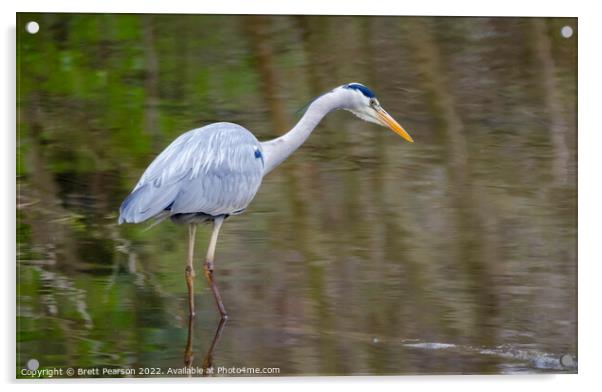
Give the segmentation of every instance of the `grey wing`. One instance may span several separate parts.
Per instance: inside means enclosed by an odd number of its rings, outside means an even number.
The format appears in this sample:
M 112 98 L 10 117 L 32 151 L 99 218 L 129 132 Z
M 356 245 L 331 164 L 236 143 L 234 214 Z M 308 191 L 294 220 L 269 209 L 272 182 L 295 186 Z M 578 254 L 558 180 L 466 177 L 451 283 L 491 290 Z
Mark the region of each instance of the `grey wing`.
M 200 212 L 210 215 L 231 214 L 246 208 L 255 195 L 261 183 L 264 163 L 260 144 L 251 133 L 239 125 L 228 123 L 216 123 L 184 133 L 168 146 L 149 166 L 132 192 L 124 201 L 120 209 L 119 223 L 127 222 L 138 223 L 163 213 L 168 209 L 170 214 Z

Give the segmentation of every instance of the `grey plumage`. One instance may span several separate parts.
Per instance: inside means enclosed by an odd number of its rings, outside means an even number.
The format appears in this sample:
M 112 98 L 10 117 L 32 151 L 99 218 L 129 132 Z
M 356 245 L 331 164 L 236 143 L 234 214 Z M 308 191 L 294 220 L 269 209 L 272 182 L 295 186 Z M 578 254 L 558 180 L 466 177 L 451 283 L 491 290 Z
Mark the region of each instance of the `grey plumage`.
M 138 223 L 154 217 L 193 213 L 201 213 L 209 216 L 230 215 L 244 210 L 254 197 L 262 181 L 264 166 L 262 147 L 254 135 L 244 128 L 235 124 L 222 122 L 212 124 L 186 132 L 173 141 L 151 164 L 146 170 L 132 192 L 121 205 L 119 223 Z

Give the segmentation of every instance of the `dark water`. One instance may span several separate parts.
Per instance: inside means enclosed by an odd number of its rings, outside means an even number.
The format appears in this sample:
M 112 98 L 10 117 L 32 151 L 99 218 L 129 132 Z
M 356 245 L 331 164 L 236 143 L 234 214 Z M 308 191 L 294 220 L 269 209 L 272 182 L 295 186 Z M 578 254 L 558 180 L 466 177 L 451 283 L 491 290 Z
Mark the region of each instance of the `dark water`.
M 246 214 L 226 220 L 217 249 L 216 276 L 230 317 L 210 351 L 220 318 L 201 274 L 196 279 L 197 316 L 190 334 L 193 366 L 279 368 L 282 375 L 419 374 L 576 372 L 577 346 L 576 227 L 576 19 L 482 18 L 405 18 L 82 15 L 20 14 L 18 18 L 17 309 L 17 376 L 30 358 L 38 359 L 41 368 L 183 368 L 189 332 L 184 274 L 187 229 L 165 222 L 153 228 L 116 225 L 118 207 L 154 156 L 181 132 L 215 121 L 239 122 L 263 140 L 277 136 L 296 123 L 296 111 L 312 97 L 345 82 L 360 81 L 376 92 L 383 106 L 410 132 L 416 142 L 410 145 L 391 132 L 343 112 L 331 113 L 297 153 L 268 177 Z M 211 228 L 202 226 L 197 235 L 197 270 L 203 257 Z M 40 22 L 39 34 L 24 34 L 23 24 L 31 19 Z M 563 39 L 559 30 L 568 24 L 575 35 Z

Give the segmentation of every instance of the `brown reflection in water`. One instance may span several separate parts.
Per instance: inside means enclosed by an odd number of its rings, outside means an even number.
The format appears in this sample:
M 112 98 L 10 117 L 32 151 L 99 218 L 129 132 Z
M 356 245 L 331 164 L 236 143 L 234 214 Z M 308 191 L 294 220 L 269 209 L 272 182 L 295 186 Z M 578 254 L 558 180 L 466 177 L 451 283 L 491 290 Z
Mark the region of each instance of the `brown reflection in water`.
M 249 42 L 251 57 L 257 69 L 261 83 L 261 90 L 268 105 L 269 114 L 276 132 L 272 135 L 275 137 L 281 132 L 287 130 L 287 122 L 282 101 L 282 95 L 279 94 L 280 82 L 281 78 L 278 72 L 278 68 L 274 66 L 274 57 L 272 49 L 270 33 L 271 19 L 264 16 L 245 16 L 243 20 L 244 24 L 244 28 Z
M 286 174 L 287 191 L 290 202 L 291 213 L 296 223 L 296 228 L 299 247 L 308 287 L 311 289 L 309 297 L 312 305 L 312 309 L 307 309 L 316 321 L 313 333 L 317 334 L 318 363 L 314 364 L 327 372 L 336 372 L 336 352 L 337 348 L 334 341 L 326 338 L 322 331 L 327 331 L 333 329 L 333 317 L 331 309 L 335 304 L 329 303 L 326 293 L 327 287 L 325 272 L 325 267 L 320 257 L 321 251 L 315 231 L 316 227 L 315 220 L 318 216 L 319 212 L 312 201 L 313 195 L 309 190 L 314 189 L 315 181 L 320 181 L 317 169 L 313 164 L 308 165 L 300 160 L 292 160 Z M 320 62 L 319 58 L 326 53 L 333 55 L 332 51 L 338 47 L 331 42 L 328 32 L 329 28 L 329 20 L 324 18 L 318 18 L 312 21 L 298 21 L 298 26 L 302 27 L 302 39 L 306 60 L 306 71 L 307 79 L 311 84 L 311 95 L 317 95 L 322 93 L 324 89 L 323 82 L 319 76 L 321 71 L 317 68 Z M 322 126 L 311 136 L 316 136 L 326 130 Z M 329 135 L 321 134 L 317 140 L 328 139 Z M 316 26 L 315 30 L 308 32 L 310 24 Z M 331 73 L 330 78 L 335 78 Z
M 490 203 L 485 199 L 485 194 L 477 189 L 473 180 L 463 121 L 456 109 L 456 105 L 453 95 L 449 93 L 444 64 L 433 29 L 433 19 L 412 18 L 405 26 L 412 32 L 409 36 L 416 55 L 416 65 L 420 65 L 423 86 L 430 96 L 431 112 L 437 121 L 438 136 L 444 140 L 447 168 L 451 181 L 449 192 L 455 206 L 457 225 L 463 232 L 456 234 L 458 255 L 455 259 L 462 264 L 466 274 L 471 277 L 468 281 L 475 303 L 474 325 L 493 327 L 497 325 L 497 319 L 500 304 L 498 286 L 494 278 L 500 266 L 497 232 L 495 225 L 495 211 L 491 211 L 489 207 Z M 494 328 L 475 328 L 476 331 L 481 331 L 480 342 L 490 344 L 496 339 L 491 332 Z
M 563 102 L 559 93 L 559 87 L 557 82 L 556 71 L 552 52 L 550 39 L 547 31 L 546 21 L 539 18 L 533 18 L 532 23 L 535 42 L 534 46 L 537 58 L 541 65 L 542 71 L 541 75 L 546 111 L 550 115 L 549 123 L 551 139 L 555 152 L 554 156 L 553 169 L 555 178 L 559 185 L 565 184 L 568 180 L 569 158 L 569 150 L 567 144 L 567 138 L 568 128 L 563 115 Z
M 284 187 L 281 191 L 288 202 L 293 217 L 295 237 L 295 250 L 300 253 L 302 260 L 311 289 L 311 299 L 316 311 L 316 316 L 320 330 L 329 330 L 331 326 L 330 321 L 331 317 L 324 293 L 324 268 L 316 262 L 317 254 L 312 248 L 312 232 L 309 220 L 312 213 L 309 204 L 309 199 L 306 194 L 306 189 L 310 189 L 311 173 L 304 168 L 297 159 L 289 159 L 282 167 L 287 167 L 279 174 L 284 176 Z M 271 36 L 268 34 L 272 18 L 259 16 L 247 16 L 244 21 L 254 55 L 254 64 L 261 79 L 266 103 L 268 104 L 268 119 L 278 135 L 286 131 L 290 128 L 281 98 L 284 94 L 280 90 L 283 86 L 279 81 L 277 69 L 271 49 Z M 317 366 L 331 372 L 333 361 L 329 360 L 335 354 L 331 339 L 325 339 L 320 335 L 320 356 L 324 360 Z M 312 69 L 312 65 L 308 63 L 308 69 Z M 303 36 L 304 40 L 309 37 Z

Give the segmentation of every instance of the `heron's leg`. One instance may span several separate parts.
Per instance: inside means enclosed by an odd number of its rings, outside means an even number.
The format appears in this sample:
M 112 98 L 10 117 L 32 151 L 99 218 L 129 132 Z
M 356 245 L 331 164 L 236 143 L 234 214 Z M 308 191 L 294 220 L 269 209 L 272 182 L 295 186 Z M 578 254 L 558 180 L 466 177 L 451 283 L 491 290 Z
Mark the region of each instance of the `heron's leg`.
M 219 232 L 224 219 L 224 217 L 218 217 L 214 219 L 213 230 L 208 248 L 206 260 L 204 266 L 204 273 L 207 279 L 212 291 L 218 308 L 223 319 L 227 318 L 227 314 L 221 299 L 221 297 L 213 276 L 213 264 L 216 245 Z
M 185 349 L 184 358 L 184 363 L 185 367 L 189 368 L 192 366 L 193 356 L 192 344 L 193 340 L 193 335 L 194 317 L 190 314 L 188 322 L 188 334 L 187 341 Z
M 194 270 L 193 263 L 194 247 L 196 232 L 196 224 L 189 224 L 189 241 L 188 256 L 187 263 L 185 271 L 185 275 L 188 288 L 189 304 L 189 313 L 190 317 L 195 317 L 194 302 L 194 297 L 193 280 L 195 275 Z

